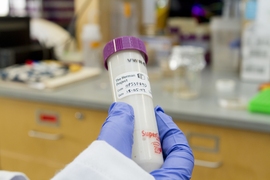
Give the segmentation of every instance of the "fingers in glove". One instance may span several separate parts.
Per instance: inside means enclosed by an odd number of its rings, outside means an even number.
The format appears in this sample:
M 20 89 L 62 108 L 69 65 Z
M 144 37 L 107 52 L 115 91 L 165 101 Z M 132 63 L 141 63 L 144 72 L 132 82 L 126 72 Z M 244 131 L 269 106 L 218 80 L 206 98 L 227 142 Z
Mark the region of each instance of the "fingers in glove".
M 111 105 L 109 109 L 109 114 L 107 118 L 102 127 L 98 140 L 104 140 L 123 154 L 129 158 L 131 158 L 132 148 L 133 143 L 134 121 L 134 113 L 133 108 L 129 105 L 125 103 L 121 102 L 116 102 Z
M 190 148 L 186 138 L 182 131 L 178 127 L 173 121 L 171 117 L 165 114 L 161 107 L 156 107 L 155 112 L 160 138 L 162 146 L 163 154 L 165 161 L 161 168 L 150 173 L 157 179 L 169 178 L 170 179 L 190 179 L 194 165 L 194 157 L 191 149 Z

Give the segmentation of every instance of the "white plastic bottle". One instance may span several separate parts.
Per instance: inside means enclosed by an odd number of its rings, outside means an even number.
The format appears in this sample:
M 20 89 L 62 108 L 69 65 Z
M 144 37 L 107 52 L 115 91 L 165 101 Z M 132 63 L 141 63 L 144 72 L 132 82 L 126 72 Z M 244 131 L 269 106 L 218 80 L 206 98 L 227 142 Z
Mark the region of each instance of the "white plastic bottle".
M 240 5 L 240 0 L 224 0 L 224 4 L 223 8 L 222 17 L 215 17 L 211 18 L 210 26 L 211 36 L 211 48 L 212 70 L 216 73 L 238 73 L 239 69 L 240 61 L 240 47 L 239 42 L 241 38 L 241 21 L 239 3 Z
M 116 38 L 109 42 L 108 42 L 103 51 L 106 69 L 108 69 L 113 93 L 114 102 L 124 102 L 129 104 L 133 107 L 135 116 L 134 141 L 132 152 L 132 159 L 147 172 L 150 172 L 161 167 L 163 161 L 162 150 L 155 116 L 150 85 L 146 67 L 147 61 L 147 56 L 145 46 L 140 39 L 130 36 L 126 36 L 122 37 Z
M 243 32 L 242 39 L 242 52 L 241 75 L 241 79 L 245 81 L 254 82 L 270 82 L 270 50 L 269 52 L 270 46 L 270 26 L 269 22 L 270 16 L 270 0 L 258 0 L 257 3 L 258 3 L 255 21 L 246 26 Z
M 101 42 L 100 44 L 101 39 L 101 35 L 99 27 L 97 24 L 88 24 L 84 25 L 82 34 L 83 50 L 83 62 L 84 66 L 88 67 L 97 68 L 102 68 L 100 48 Z

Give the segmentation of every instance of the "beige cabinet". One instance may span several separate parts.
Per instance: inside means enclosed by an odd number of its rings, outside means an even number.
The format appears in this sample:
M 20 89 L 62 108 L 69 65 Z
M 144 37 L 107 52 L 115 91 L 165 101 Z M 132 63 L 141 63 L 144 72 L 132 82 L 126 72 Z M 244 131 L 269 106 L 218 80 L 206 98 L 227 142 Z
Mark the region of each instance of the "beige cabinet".
M 196 160 L 195 163 L 196 164 L 193 172 L 192 180 L 255 180 L 270 179 L 270 173 L 269 169 L 270 163 L 270 133 L 261 133 L 249 131 L 205 125 L 176 121 L 177 125 L 181 128 L 187 137 L 191 146 Z
M 0 157 L 1 169 L 13 171 L 22 171 L 32 179 L 47 180 L 55 175 L 55 173 L 63 168 L 66 164 L 70 162 L 95 139 L 97 138 L 101 127 L 106 117 L 107 113 L 100 111 L 59 106 L 55 105 L 31 102 L 0 98 L 0 107 L 1 111 L 0 116 Z
M 47 180 L 52 177 L 68 163 L 70 162 L 93 141 L 97 138 L 103 123 L 107 116 L 107 111 L 102 111 L 78 108 L 20 100 L 16 99 L 0 98 L 0 168 L 12 171 L 20 171 L 25 173 L 32 179 Z M 270 133 L 261 133 L 236 129 L 191 123 L 179 120 L 175 120 L 176 123 L 185 134 L 192 148 L 196 161 L 196 165 L 193 172 L 192 180 L 245 180 L 270 179 Z

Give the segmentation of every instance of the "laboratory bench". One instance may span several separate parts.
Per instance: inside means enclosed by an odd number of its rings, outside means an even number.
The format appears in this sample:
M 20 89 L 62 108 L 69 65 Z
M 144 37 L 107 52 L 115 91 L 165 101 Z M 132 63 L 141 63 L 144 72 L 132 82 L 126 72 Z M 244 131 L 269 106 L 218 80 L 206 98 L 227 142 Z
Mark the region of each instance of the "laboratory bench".
M 107 73 L 92 78 L 52 90 L 35 90 L 25 86 L 10 84 L 0 83 L 0 169 L 25 172 L 31 179 L 48 179 L 63 168 L 70 162 L 98 136 L 101 126 L 106 118 L 108 109 L 113 100 Z M 196 160 L 192 179 L 223 180 L 227 179 L 236 180 L 270 179 L 270 116 L 263 114 L 254 114 L 244 110 L 222 109 L 217 102 L 217 94 L 215 90 L 215 81 L 219 78 L 225 78 L 206 69 L 202 74 L 203 78 L 201 95 L 197 98 L 192 100 L 182 100 L 175 97 L 165 90 L 171 78 L 150 79 L 154 105 L 160 105 L 168 115 L 170 115 L 186 136 L 191 146 Z M 258 84 L 241 82 L 235 74 L 226 74 L 226 78 L 234 79 L 237 83 L 237 93 L 246 98 L 252 98 L 258 91 Z

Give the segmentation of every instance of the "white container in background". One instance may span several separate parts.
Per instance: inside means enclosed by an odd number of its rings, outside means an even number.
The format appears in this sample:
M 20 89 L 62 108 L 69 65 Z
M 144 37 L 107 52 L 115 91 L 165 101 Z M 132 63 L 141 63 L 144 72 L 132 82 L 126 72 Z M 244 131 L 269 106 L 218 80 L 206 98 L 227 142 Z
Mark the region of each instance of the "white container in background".
M 270 50 L 269 52 L 270 46 L 270 25 L 269 21 L 270 17 L 270 0 L 258 0 L 258 5 L 256 17 L 255 22 L 248 25 L 244 30 L 242 38 L 242 55 L 243 59 L 241 67 L 241 77 L 243 81 L 270 82 Z
M 157 4 L 156 6 L 157 1 L 155 0 L 142 0 L 142 22 L 143 34 L 149 36 L 154 36 L 156 33 L 156 20 L 157 22 L 156 12 Z
M 139 19 L 140 15 L 138 9 L 140 8 L 139 5 L 139 1 L 137 0 L 110 0 L 110 20 L 111 18 L 110 25 L 110 34 L 111 38 L 115 38 L 121 36 L 138 36 L 139 34 Z
M 211 51 L 212 70 L 215 72 L 239 72 L 240 58 L 241 51 L 240 50 L 241 32 L 241 28 L 240 5 L 240 0 L 224 0 L 224 4 L 223 8 L 222 17 L 213 17 L 210 22 L 211 40 Z
M 239 70 L 240 58 L 240 46 L 239 44 L 241 36 L 241 19 L 239 18 L 232 18 L 230 19 L 224 18 L 215 17 L 211 19 L 210 27 L 211 35 L 211 50 L 212 70 L 215 72 L 238 72 Z
M 263 24 L 269 27 L 270 26 L 269 22 L 270 14 L 270 1 L 268 0 L 257 0 L 258 2 L 257 11 L 256 18 L 256 22 L 260 24 Z
M 102 59 L 100 49 L 101 43 L 101 39 L 102 39 L 99 26 L 95 24 L 87 24 L 83 26 L 82 36 L 83 50 L 83 62 L 84 66 L 89 67 L 97 68 L 101 68 L 102 66 Z
M 204 68 L 206 64 L 205 61 L 205 57 L 204 59 L 205 52 L 203 48 L 191 46 L 174 46 L 169 60 L 169 66 L 173 73 L 172 83 L 172 87 L 173 95 L 178 98 L 183 99 L 191 99 L 196 98 L 200 95 L 201 89 L 201 72 Z
M 103 52 L 105 63 L 105 67 L 108 69 L 110 78 L 114 101 L 117 102 L 124 102 L 130 104 L 133 108 L 135 117 L 134 138 L 134 142 L 132 152 L 132 159 L 141 167 L 148 172 L 158 169 L 162 166 L 163 162 L 162 150 L 155 115 L 150 84 L 146 66 L 147 60 L 147 56 L 145 46 L 141 40 L 137 38 L 129 36 L 124 36 L 112 40 L 105 46 Z

